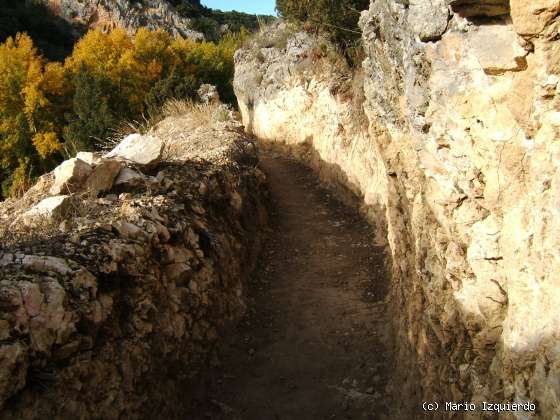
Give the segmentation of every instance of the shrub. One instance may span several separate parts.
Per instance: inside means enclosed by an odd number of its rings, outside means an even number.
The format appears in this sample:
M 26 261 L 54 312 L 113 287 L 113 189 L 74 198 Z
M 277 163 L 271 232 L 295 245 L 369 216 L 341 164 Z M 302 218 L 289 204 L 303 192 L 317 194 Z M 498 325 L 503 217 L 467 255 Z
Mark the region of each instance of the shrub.
M 367 9 L 369 5 L 369 0 L 277 0 L 277 9 L 281 16 L 289 20 L 295 20 L 301 22 L 306 22 L 313 25 L 329 34 L 334 42 L 343 48 L 344 53 L 351 59 L 351 55 L 356 53 L 351 50 L 355 48 L 361 36 L 358 24 L 361 11 Z
M 83 65 L 81 71 L 75 75 L 73 82 L 75 90 L 73 100 L 73 112 L 67 116 L 68 124 L 64 133 L 66 155 L 73 156 L 79 151 L 89 151 L 97 149 L 97 143 L 108 135 L 117 121 L 113 113 L 116 106 L 112 103 L 110 92 L 114 90 L 113 84 L 106 76 L 96 74 Z

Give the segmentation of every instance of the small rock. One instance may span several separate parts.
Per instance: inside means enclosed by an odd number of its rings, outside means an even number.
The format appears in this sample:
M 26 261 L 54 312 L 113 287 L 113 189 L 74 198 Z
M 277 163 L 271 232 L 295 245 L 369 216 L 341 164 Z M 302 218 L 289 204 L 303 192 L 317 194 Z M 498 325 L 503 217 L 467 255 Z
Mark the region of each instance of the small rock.
M 123 188 L 126 189 L 131 188 L 135 188 L 144 185 L 146 181 L 146 177 L 142 173 L 127 167 L 121 169 L 114 183 L 115 187 Z
M 424 42 L 438 40 L 447 29 L 449 12 L 444 0 L 431 0 L 427 1 L 423 0 L 411 0 L 408 18 L 409 25 L 412 31 Z
M 100 198 L 96 201 L 100 204 L 103 205 L 111 205 L 115 202 L 112 200 L 110 200 L 106 198 Z
M 142 235 L 142 230 L 137 226 L 131 223 L 124 221 L 118 221 L 113 223 L 113 227 L 116 229 L 121 236 L 129 238 L 137 238 Z

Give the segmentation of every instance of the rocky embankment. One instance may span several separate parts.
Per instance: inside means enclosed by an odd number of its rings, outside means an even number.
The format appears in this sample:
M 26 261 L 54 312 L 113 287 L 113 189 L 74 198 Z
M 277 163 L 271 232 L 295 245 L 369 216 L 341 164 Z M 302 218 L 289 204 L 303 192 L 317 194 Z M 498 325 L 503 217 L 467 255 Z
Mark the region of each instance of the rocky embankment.
M 390 304 L 394 309 L 397 358 L 394 380 L 409 418 L 419 414 L 421 401 L 454 402 L 535 402 L 537 418 L 548 419 L 560 416 L 559 278 L 560 270 L 560 160 L 559 47 L 557 42 L 559 2 L 433 0 L 429 2 L 377 0 L 360 17 L 366 56 L 359 72 L 352 73 L 323 38 L 280 24 L 237 53 L 235 87 L 246 128 L 264 143 L 289 150 L 308 161 L 328 184 L 345 186 L 360 198 L 362 209 L 377 227 L 376 243 L 387 245 L 392 276 Z M 436 416 L 474 418 L 499 414 L 477 410 L 473 412 L 437 412 Z M 523 412 L 501 412 L 499 418 L 526 418 Z
M 0 255 L 0 419 L 73 418 L 183 418 L 194 379 L 202 368 L 215 361 L 213 351 L 220 335 L 245 312 L 244 279 L 252 267 L 260 241 L 260 230 L 266 219 L 263 204 L 263 175 L 256 167 L 256 150 L 226 109 L 209 105 L 184 115 L 167 118 L 145 135 L 131 135 L 105 156 L 83 153 L 43 177 L 22 199 L 0 203 L 2 239 Z
M 79 24 L 90 29 L 99 29 L 103 31 L 109 31 L 116 28 L 123 28 L 134 34 L 141 26 L 152 30 L 163 29 L 174 35 L 180 35 L 188 38 L 200 40 L 204 39 L 204 34 L 193 30 L 191 20 L 180 15 L 175 8 L 167 0 L 143 0 L 139 1 L 123 0 L 113 0 L 109 1 L 99 0 L 41 0 L 49 6 L 54 13 L 70 22 Z

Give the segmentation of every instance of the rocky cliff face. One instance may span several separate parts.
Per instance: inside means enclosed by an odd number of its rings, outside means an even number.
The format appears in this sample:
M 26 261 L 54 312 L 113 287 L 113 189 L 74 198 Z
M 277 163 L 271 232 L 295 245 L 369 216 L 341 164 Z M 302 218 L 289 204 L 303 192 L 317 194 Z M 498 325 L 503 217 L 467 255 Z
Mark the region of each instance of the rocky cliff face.
M 557 40 L 560 5 L 555 1 L 490 0 L 486 1 L 450 0 L 412 1 L 376 0 L 360 17 L 366 58 L 360 72 L 354 73 L 332 58 L 325 40 L 302 32 L 290 35 L 286 27 L 277 27 L 266 40 L 259 39 L 236 55 L 235 87 L 246 128 L 265 143 L 290 149 L 310 162 L 327 182 L 348 187 L 360 198 L 363 210 L 377 227 L 376 243 L 387 245 L 393 275 L 391 297 L 396 328 L 398 359 L 395 383 L 406 388 L 398 394 L 411 399 L 410 413 L 419 414 L 419 401 L 535 402 L 537 418 L 548 419 L 560 415 L 559 291 L 560 267 L 560 171 L 559 46 Z M 437 415 L 479 418 L 496 413 L 441 413 Z M 504 412 L 499 418 L 527 418 L 525 413 Z
M 3 231 L 0 257 L 0 419 L 75 418 L 183 418 L 194 380 L 202 368 L 216 362 L 213 351 L 220 335 L 245 312 L 244 281 L 252 267 L 266 214 L 263 205 L 263 175 L 256 167 L 255 147 L 232 121 L 202 124 L 188 115 L 166 119 L 146 136 L 132 135 L 104 158 L 83 152 L 42 179 L 23 199 L 0 204 Z
M 58 15 L 71 22 L 79 24 L 91 29 L 100 29 L 104 31 L 109 31 L 118 27 L 126 29 L 129 33 L 134 33 L 139 27 L 145 27 L 152 30 L 163 29 L 173 34 L 194 39 L 204 39 L 204 35 L 191 29 L 191 21 L 181 16 L 167 0 L 87 0 L 82 1 L 72 0 L 42 0 Z

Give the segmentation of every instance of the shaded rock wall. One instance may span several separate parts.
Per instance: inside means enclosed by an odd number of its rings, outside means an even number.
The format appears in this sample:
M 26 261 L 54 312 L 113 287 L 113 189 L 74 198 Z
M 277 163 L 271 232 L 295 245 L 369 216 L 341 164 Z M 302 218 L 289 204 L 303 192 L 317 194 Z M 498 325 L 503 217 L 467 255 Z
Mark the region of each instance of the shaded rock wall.
M 126 160 L 117 179 L 114 173 L 106 191 L 80 191 L 76 183 L 65 200 L 70 202 L 63 213 L 48 213 L 43 221 L 34 218 L 28 232 L 20 221 L 26 219 L 29 209 L 48 196 L 54 182 L 52 175 L 47 175 L 20 200 L 1 203 L 0 214 L 4 229 L 0 250 L 0 419 L 71 418 L 75 419 L 184 418 L 197 376 L 204 367 L 216 362 L 213 350 L 221 335 L 243 315 L 245 310 L 244 280 L 251 270 L 260 242 L 260 230 L 265 222 L 263 176 L 256 167 L 255 147 L 234 124 L 222 123 L 197 128 L 185 117 L 167 118 L 150 133 L 165 143 L 167 156 L 158 165 L 148 168 Z M 92 176 L 107 170 L 115 160 L 92 157 Z
M 390 252 L 393 275 L 391 297 L 395 321 L 398 354 L 395 379 L 401 397 L 412 404 L 402 410 L 419 414 L 419 401 L 536 402 L 538 418 L 560 416 L 560 383 L 559 322 L 560 225 L 558 221 L 560 196 L 558 128 L 560 124 L 558 75 L 560 51 L 556 37 L 559 19 L 557 2 L 491 1 L 451 1 L 409 2 L 377 0 L 360 17 L 366 56 L 360 73 L 353 73 L 331 57 L 323 39 L 301 32 L 289 36 L 285 46 L 256 42 L 237 53 L 235 85 L 246 128 L 265 142 L 286 146 L 312 163 L 327 182 L 345 184 L 361 198 L 363 210 L 378 227 L 377 243 L 386 243 Z M 454 414 L 467 418 L 482 418 L 483 412 Z M 525 418 L 523 414 L 500 413 L 501 418 Z

